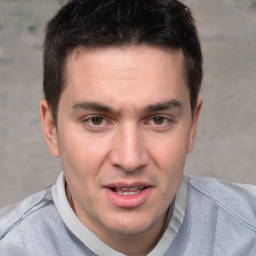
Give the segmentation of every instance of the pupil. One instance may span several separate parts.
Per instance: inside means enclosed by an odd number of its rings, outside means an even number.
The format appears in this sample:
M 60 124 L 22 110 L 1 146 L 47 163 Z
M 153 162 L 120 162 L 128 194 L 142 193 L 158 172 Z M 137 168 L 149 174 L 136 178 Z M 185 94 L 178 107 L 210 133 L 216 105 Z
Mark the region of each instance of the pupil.
M 153 118 L 155 124 L 163 124 L 164 120 L 164 117 L 158 116 Z
M 103 118 L 98 116 L 94 117 L 92 117 L 92 123 L 96 125 L 100 125 L 103 121 Z

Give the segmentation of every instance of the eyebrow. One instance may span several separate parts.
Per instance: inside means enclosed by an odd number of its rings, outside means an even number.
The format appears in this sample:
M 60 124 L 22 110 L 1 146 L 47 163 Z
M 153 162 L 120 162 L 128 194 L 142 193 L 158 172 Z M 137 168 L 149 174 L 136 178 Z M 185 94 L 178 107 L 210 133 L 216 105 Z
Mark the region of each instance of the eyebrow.
M 100 112 L 111 113 L 116 113 L 116 111 L 110 107 L 94 102 L 88 102 L 84 101 L 86 102 L 79 102 L 72 106 L 72 109 L 76 111 L 80 109 L 88 110 L 92 110 Z
M 143 112 L 147 113 L 148 112 L 154 112 L 168 110 L 175 109 L 177 108 L 182 109 L 183 105 L 182 103 L 174 99 L 171 100 L 166 102 L 165 102 L 154 104 L 148 106 L 144 108 Z
M 88 110 L 92 110 L 111 114 L 115 114 L 119 113 L 119 112 L 108 106 L 95 102 L 90 102 L 85 101 L 81 102 L 78 102 L 72 106 L 72 109 L 76 111 L 80 110 L 78 109 Z M 182 109 L 183 106 L 182 103 L 174 99 L 171 100 L 166 102 L 158 103 L 147 106 L 144 109 L 143 107 L 142 113 L 147 113 L 161 111 L 175 109 L 177 108 Z

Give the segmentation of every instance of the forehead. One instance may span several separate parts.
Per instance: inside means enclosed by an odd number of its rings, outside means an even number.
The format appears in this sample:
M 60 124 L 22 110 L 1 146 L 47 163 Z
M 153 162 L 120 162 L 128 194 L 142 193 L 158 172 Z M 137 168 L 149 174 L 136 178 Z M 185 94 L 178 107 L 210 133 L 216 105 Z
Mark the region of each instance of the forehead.
M 148 46 L 128 46 L 130 47 L 104 48 L 97 48 L 89 49 L 80 47 L 72 51 L 67 57 L 66 70 L 66 89 L 70 92 L 69 96 L 73 97 L 72 101 L 79 101 L 83 97 L 90 97 L 94 100 L 104 99 L 108 100 L 115 99 L 128 103 L 128 101 L 137 100 L 138 102 L 143 98 L 144 101 L 149 100 L 148 104 L 152 104 L 152 98 L 158 102 L 172 98 L 188 94 L 188 89 L 185 77 L 184 66 L 184 57 L 181 51 L 168 50 L 160 48 Z M 166 95 L 166 99 L 162 98 Z
M 87 73 L 91 75 L 105 76 L 107 77 L 112 75 L 112 70 L 117 75 L 123 72 L 136 75 L 144 72 L 153 71 L 152 75 L 156 75 L 156 73 L 171 73 L 174 65 L 179 72 L 179 75 L 184 75 L 184 56 L 181 50 L 164 49 L 159 47 L 147 46 L 125 46 L 121 47 L 91 48 L 79 47 L 70 52 L 67 57 L 67 63 L 66 67 L 67 75 L 74 71 L 74 67 L 80 66 Z M 99 69 L 96 67 L 104 67 L 104 69 Z

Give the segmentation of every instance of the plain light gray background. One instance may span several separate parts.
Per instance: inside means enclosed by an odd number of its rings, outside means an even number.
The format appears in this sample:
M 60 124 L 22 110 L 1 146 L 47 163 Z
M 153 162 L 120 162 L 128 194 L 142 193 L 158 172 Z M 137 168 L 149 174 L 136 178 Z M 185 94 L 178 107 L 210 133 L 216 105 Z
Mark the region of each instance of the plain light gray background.
M 202 92 L 204 103 L 199 125 L 195 148 L 188 158 L 185 170 L 189 175 L 208 175 L 238 182 L 256 184 L 255 158 L 256 138 L 256 41 L 256 14 L 255 3 L 250 0 L 184 0 L 191 8 L 194 13 L 201 39 L 204 56 L 204 64 L 205 74 Z M 54 183 L 57 176 L 61 169 L 60 162 L 49 154 L 43 138 L 39 114 L 39 103 L 42 98 L 42 80 L 41 47 L 45 23 L 56 11 L 61 4 L 56 0 L 0 0 L 0 147 L 0 207 L 18 200 L 31 193 L 42 189 Z

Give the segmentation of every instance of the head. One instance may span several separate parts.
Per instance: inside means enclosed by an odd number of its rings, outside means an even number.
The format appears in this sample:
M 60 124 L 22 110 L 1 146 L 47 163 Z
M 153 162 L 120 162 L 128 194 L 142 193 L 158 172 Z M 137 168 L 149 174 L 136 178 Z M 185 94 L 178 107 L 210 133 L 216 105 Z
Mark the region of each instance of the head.
M 46 34 L 44 46 L 44 78 L 43 87 L 45 98 L 51 107 L 54 120 L 57 126 L 57 117 L 59 98 L 65 87 L 66 67 L 67 56 L 76 48 L 81 47 L 89 49 L 94 48 L 120 47 L 124 46 L 143 45 L 153 46 L 165 49 L 174 50 L 181 50 L 184 56 L 184 75 L 187 80 L 187 84 L 190 94 L 190 101 L 192 113 L 195 109 L 202 79 L 202 56 L 200 44 L 194 21 L 190 11 L 185 5 L 178 1 L 174 0 L 112 0 L 108 1 L 100 0 L 72 0 L 57 13 L 57 14 L 48 24 L 46 28 Z
M 192 149 L 196 131 L 197 122 L 202 102 L 198 97 L 202 76 L 202 57 L 196 29 L 190 11 L 180 2 L 173 0 L 72 0 L 48 23 L 45 42 L 44 65 L 44 90 L 46 99 L 41 104 L 41 116 L 46 140 L 52 155 L 61 158 L 67 186 L 67 193 L 70 203 L 81 222 L 102 240 L 113 248 L 126 254 L 143 254 L 151 249 L 161 232 L 169 206 L 175 196 L 181 181 L 186 156 Z

